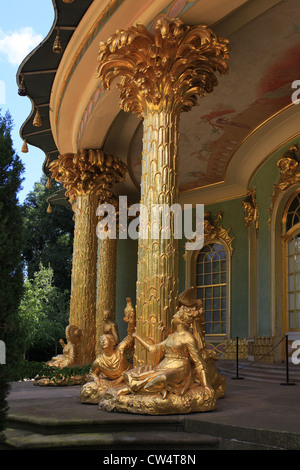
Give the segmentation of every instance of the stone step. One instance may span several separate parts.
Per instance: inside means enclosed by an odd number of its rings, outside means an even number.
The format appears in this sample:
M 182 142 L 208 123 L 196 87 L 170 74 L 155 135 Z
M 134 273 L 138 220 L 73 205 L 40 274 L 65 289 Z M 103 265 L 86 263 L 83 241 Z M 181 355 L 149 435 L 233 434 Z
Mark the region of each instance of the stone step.
M 91 405 L 81 405 L 79 408 L 78 416 L 70 418 L 63 415 L 63 409 L 61 414 L 56 417 L 50 414 L 47 416 L 38 414 L 40 410 L 32 409 L 32 415 L 9 412 L 7 418 L 7 428 L 27 431 L 36 434 L 50 435 L 69 434 L 81 434 L 102 433 L 105 429 L 105 434 L 110 433 L 114 434 L 119 431 L 126 432 L 144 433 L 144 431 L 154 432 L 158 429 L 162 432 L 170 433 L 181 432 L 185 431 L 185 421 L 184 417 L 180 415 L 162 416 L 138 416 L 122 414 L 118 415 L 114 414 L 107 416 L 107 414 L 98 411 L 97 406 Z M 93 416 L 84 416 L 85 411 L 92 412 Z
M 35 433 L 28 430 L 16 429 L 7 428 L 5 432 L 6 440 L 3 446 L 3 450 L 73 450 L 71 449 L 82 450 L 86 449 L 95 450 L 144 450 L 185 450 L 204 450 L 219 449 L 220 441 L 218 437 L 195 433 L 183 432 L 163 432 L 159 431 L 129 432 L 118 432 L 114 433 L 106 432 L 55 434 L 48 435 Z
M 238 376 L 254 380 L 271 382 L 284 383 L 288 381 L 290 383 L 300 383 L 300 366 L 289 364 L 288 369 L 288 376 L 287 378 L 286 365 L 283 363 L 277 364 L 257 363 L 253 363 L 250 361 L 239 361 Z M 218 369 L 220 373 L 227 377 L 236 377 L 237 373 L 236 365 L 236 361 L 230 360 L 223 360 L 218 363 Z

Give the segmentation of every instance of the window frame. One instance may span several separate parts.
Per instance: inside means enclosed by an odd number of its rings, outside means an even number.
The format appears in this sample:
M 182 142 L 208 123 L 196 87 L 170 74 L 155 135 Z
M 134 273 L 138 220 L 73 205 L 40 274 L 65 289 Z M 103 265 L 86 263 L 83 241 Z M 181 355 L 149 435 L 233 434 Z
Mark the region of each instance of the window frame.
M 206 333 L 205 338 L 211 342 L 215 339 L 217 341 L 230 337 L 230 327 L 231 305 L 231 295 L 230 297 L 231 289 L 231 254 L 229 249 L 226 243 L 222 239 L 216 238 L 205 240 L 203 247 L 199 250 L 195 251 L 192 256 L 190 261 L 191 265 L 190 267 L 191 271 L 191 283 L 198 291 L 198 287 L 202 287 L 197 285 L 197 263 L 198 257 L 205 247 L 212 244 L 220 244 L 223 248 L 225 252 L 226 256 L 226 308 L 225 333 Z M 203 305 L 204 310 L 205 312 L 205 305 Z M 222 284 L 216 284 L 217 286 Z
M 299 219 L 300 217 L 300 188 L 289 197 L 287 202 L 283 213 L 282 220 L 282 244 L 283 260 L 282 258 L 283 266 L 283 301 L 284 309 L 283 322 L 284 332 L 299 332 L 300 328 L 291 328 L 289 318 L 289 293 L 292 291 L 289 291 L 289 277 L 290 273 L 288 264 L 289 262 L 288 246 L 290 241 L 294 239 L 298 235 L 300 235 L 300 221 L 291 227 L 286 231 L 287 228 L 288 216 L 291 213 L 290 208 L 294 200 L 298 197 L 299 203 Z

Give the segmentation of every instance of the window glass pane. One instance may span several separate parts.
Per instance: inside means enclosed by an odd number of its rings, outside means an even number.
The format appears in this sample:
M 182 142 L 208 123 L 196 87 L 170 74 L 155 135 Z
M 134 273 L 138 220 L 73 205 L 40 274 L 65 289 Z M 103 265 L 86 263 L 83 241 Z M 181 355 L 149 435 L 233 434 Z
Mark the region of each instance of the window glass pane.
M 295 295 L 295 297 L 296 309 L 300 309 L 300 292 L 296 292 Z M 292 308 L 294 307 L 290 307 L 290 309 Z
M 294 328 L 295 328 L 294 316 L 294 312 L 289 312 L 289 328 L 293 329 Z
M 298 290 L 300 290 L 300 273 L 296 273 L 295 276 L 295 288 L 296 292 Z
M 300 301 L 300 255 L 299 251 L 300 247 L 300 233 L 298 233 L 289 241 L 287 246 L 288 250 L 287 259 L 287 291 L 288 313 L 288 329 L 299 329 Z M 297 196 L 297 206 L 293 207 L 298 211 L 299 216 L 300 214 L 299 207 L 299 199 Z M 292 222 L 298 223 L 298 217 L 293 217 Z
M 226 322 L 226 310 L 222 310 L 221 313 L 221 322 Z
M 290 205 L 287 212 L 286 227 L 286 231 L 290 230 L 290 229 L 298 223 L 299 223 L 300 207 L 300 203 L 299 194 L 297 194 L 290 204 Z
M 294 256 L 295 267 L 295 271 L 298 272 L 300 272 L 300 255 L 298 254 Z
M 197 275 L 196 278 L 196 285 L 199 286 L 203 286 L 203 275 Z
M 221 333 L 220 324 L 221 323 L 213 323 L 213 334 L 219 334 Z
M 294 299 L 294 293 L 290 293 L 288 296 L 289 302 L 289 310 L 294 310 L 295 306 Z
M 205 320 L 207 323 L 211 322 L 212 316 L 211 311 L 207 310 L 205 313 Z
M 213 273 L 218 273 L 220 270 L 220 264 L 219 262 L 215 262 L 215 260 L 212 264 L 212 269 Z
M 294 291 L 294 275 L 289 275 L 288 278 L 288 291 L 290 292 Z
M 202 274 L 203 272 L 203 264 L 198 262 L 196 265 L 196 274 Z
M 294 239 L 292 240 L 288 243 L 288 255 L 292 255 L 294 252 Z
M 288 269 L 289 273 L 293 273 L 294 271 L 294 258 L 296 258 L 296 257 L 294 254 L 292 257 L 291 255 L 288 259 Z
M 213 292 L 213 288 L 211 287 L 207 287 L 205 290 L 206 298 L 212 298 L 213 294 L 212 296 Z
M 220 286 L 216 286 L 214 287 L 213 288 L 213 295 L 214 297 L 218 297 L 218 299 L 221 295 L 221 288 Z
M 200 287 L 198 287 L 197 290 L 197 298 L 199 299 L 203 299 L 203 295 L 204 289 Z
M 213 250 L 216 251 L 224 251 L 224 250 L 223 246 L 219 243 L 215 243 L 213 247 Z

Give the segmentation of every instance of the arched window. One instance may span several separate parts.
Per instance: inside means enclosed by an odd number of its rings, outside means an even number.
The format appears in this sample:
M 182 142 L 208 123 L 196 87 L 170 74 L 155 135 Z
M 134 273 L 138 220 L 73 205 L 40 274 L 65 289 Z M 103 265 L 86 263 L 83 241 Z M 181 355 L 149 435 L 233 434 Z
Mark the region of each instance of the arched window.
M 285 306 L 285 331 L 296 331 L 300 330 L 300 192 L 299 192 L 291 198 L 287 204 L 283 219 L 283 223 L 284 233 L 283 237 L 284 243 L 284 260 L 285 274 L 284 278 Z
M 227 332 L 227 312 L 228 308 L 227 281 L 227 254 L 224 246 L 218 240 L 217 242 L 209 243 L 205 245 L 198 254 L 196 260 L 196 279 L 197 297 L 202 299 L 205 312 L 205 331 L 207 335 L 225 335 Z

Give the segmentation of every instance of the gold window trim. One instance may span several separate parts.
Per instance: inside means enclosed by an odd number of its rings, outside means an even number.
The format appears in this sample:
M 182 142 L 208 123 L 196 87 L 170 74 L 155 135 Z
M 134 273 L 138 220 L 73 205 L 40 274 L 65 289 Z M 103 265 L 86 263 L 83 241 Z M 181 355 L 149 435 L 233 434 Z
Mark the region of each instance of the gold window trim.
M 183 256 L 186 263 L 186 287 L 196 286 L 196 261 L 199 254 L 203 248 L 205 246 L 212 243 L 218 243 L 222 245 L 226 252 L 226 329 L 226 333 L 214 334 L 205 334 L 209 342 L 214 340 L 219 341 L 231 336 L 231 259 L 233 252 L 233 248 L 232 243 L 235 237 L 231 237 L 229 233 L 232 228 L 225 229 L 221 224 L 223 217 L 223 210 L 214 215 L 216 216 L 213 221 L 210 211 L 204 214 L 204 246 L 199 250 L 186 250 Z

